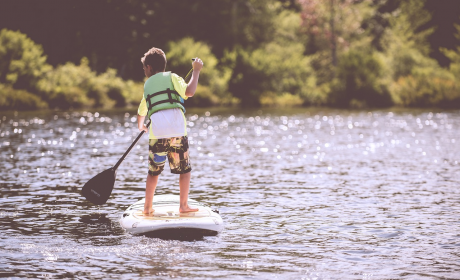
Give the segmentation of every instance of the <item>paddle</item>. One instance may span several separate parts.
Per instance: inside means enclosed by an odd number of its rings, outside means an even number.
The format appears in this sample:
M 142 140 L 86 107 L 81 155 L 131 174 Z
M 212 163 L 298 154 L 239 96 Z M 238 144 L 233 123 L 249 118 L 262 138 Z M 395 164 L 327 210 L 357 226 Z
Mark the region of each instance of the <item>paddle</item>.
M 110 196 L 114 186 L 115 182 L 116 175 L 116 171 L 118 167 L 141 137 L 145 133 L 142 131 L 137 137 L 128 149 L 124 154 L 114 166 L 100 173 L 88 181 L 83 187 L 81 191 L 81 195 L 91 202 L 97 205 L 105 204 Z M 146 126 L 149 127 L 150 123 L 150 119 Z

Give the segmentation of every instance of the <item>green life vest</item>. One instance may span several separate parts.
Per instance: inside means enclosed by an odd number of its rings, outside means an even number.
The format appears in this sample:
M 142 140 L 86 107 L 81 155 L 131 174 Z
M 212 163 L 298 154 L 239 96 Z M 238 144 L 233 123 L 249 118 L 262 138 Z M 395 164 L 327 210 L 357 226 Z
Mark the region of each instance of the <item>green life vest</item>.
M 148 115 L 149 119 L 152 114 L 161 110 L 171 109 L 176 108 L 180 108 L 185 114 L 185 109 L 183 105 L 184 101 L 183 99 L 175 89 L 171 79 L 171 72 L 160 72 L 150 77 L 146 82 L 144 86 L 144 96 L 148 109 Z

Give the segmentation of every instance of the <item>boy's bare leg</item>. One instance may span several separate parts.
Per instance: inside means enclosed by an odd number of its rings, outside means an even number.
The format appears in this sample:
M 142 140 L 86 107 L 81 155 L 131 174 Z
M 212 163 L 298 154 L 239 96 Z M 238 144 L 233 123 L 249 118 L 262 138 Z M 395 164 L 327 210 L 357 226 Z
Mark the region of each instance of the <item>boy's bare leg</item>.
M 195 212 L 199 210 L 198 208 L 193 208 L 189 207 L 187 202 L 188 200 L 189 189 L 191 176 L 191 172 L 189 172 L 184 174 L 180 174 L 179 182 L 180 190 L 180 210 L 179 208 L 180 213 Z
M 149 214 L 153 212 L 152 206 L 153 198 L 158 181 L 159 175 L 154 176 L 149 174 L 147 176 L 146 184 L 145 201 L 143 214 Z

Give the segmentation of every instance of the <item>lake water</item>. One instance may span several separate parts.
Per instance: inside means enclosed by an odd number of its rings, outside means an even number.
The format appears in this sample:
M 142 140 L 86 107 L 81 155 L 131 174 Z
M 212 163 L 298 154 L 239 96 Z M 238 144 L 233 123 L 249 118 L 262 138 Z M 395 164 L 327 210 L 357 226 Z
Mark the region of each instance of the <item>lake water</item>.
M 98 207 L 84 200 L 78 191 L 93 176 L 114 165 L 138 134 L 135 109 L 119 111 L 0 113 L 0 278 L 153 279 L 177 278 L 192 279 L 460 279 L 460 111 L 400 110 L 356 111 L 324 109 L 256 110 L 233 110 L 228 109 L 188 110 L 187 115 L 193 169 L 190 197 L 219 209 L 226 228 L 218 235 L 191 241 L 167 240 L 127 234 L 119 225 L 118 218 L 128 206 L 143 197 L 147 167 L 147 137 L 143 137 L 118 169 L 115 190 L 106 205 Z M 156 194 L 179 194 L 178 176 L 170 174 L 167 166 L 160 179 Z

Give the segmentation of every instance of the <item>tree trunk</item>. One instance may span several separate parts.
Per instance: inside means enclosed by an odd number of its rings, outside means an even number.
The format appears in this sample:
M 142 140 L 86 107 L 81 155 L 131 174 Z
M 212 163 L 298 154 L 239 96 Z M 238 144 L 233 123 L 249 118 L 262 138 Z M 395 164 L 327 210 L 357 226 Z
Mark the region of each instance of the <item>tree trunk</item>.
M 331 36 L 331 43 L 332 59 L 332 63 L 335 68 L 337 65 L 337 61 L 336 44 L 335 31 L 334 26 L 335 28 L 334 15 L 334 0 L 330 0 L 330 9 L 331 16 L 330 16 Z

